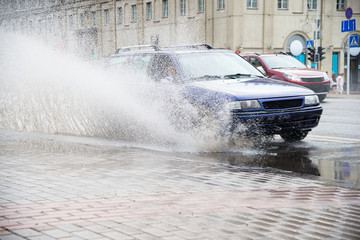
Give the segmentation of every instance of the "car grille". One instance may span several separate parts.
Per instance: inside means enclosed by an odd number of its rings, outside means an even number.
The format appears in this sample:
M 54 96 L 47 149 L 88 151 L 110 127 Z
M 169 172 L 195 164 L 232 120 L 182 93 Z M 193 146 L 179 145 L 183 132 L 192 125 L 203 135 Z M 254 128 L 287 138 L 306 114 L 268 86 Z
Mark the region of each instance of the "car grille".
M 289 99 L 287 100 L 267 101 L 262 102 L 264 108 L 267 109 L 285 109 L 290 108 L 301 107 L 303 104 L 303 99 Z
M 324 77 L 303 77 L 300 79 L 304 82 L 322 82 L 324 81 Z

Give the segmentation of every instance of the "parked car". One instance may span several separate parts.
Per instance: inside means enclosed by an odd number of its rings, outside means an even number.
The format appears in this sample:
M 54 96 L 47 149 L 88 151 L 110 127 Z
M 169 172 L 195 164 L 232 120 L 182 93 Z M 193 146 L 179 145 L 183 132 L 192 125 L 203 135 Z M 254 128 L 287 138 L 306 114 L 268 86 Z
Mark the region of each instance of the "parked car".
M 106 68 L 111 69 L 131 66 L 138 72 L 144 73 L 155 82 L 164 82 L 173 84 L 180 87 L 182 94 L 192 105 L 213 113 L 215 119 L 225 112 L 231 116 L 229 131 L 236 131 L 238 125 L 243 125 L 247 127 L 247 132 L 273 135 L 278 133 L 286 141 L 303 140 L 310 130 L 318 125 L 322 110 L 318 97 L 312 90 L 294 84 L 267 78 L 257 69 L 237 54 L 227 50 L 216 49 L 206 44 L 200 45 L 180 46 L 161 48 L 155 45 L 147 46 L 124 47 L 119 49 L 105 63 Z
M 330 83 L 328 78 L 324 72 L 310 68 L 306 66 L 301 62 L 295 58 L 289 55 L 281 53 L 279 54 L 265 54 L 249 53 L 245 53 L 240 55 L 252 64 L 261 70 L 267 77 L 271 78 L 285 81 L 300 85 L 309 88 L 315 92 L 318 96 L 320 101 L 323 101 L 330 89 Z

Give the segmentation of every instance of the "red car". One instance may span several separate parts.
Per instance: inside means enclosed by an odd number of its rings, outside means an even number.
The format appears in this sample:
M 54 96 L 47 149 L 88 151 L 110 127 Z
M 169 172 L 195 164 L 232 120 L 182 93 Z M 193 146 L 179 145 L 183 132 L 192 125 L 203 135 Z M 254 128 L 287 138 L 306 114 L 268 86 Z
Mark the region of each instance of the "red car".
M 253 65 L 259 69 L 263 74 L 270 78 L 275 79 L 281 80 L 289 82 L 306 87 L 314 91 L 318 96 L 320 101 L 324 100 L 330 88 L 330 82 L 328 78 L 324 72 L 306 67 L 302 62 L 291 56 L 286 54 L 265 54 L 249 53 L 245 53 L 240 55 Z

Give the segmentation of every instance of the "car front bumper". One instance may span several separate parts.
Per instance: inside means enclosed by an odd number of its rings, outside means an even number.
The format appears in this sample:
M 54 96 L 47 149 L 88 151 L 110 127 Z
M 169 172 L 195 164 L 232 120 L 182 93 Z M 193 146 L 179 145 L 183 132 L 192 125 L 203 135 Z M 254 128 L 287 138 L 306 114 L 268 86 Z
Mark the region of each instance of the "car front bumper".
M 325 95 L 329 92 L 330 88 L 330 85 L 328 84 L 310 84 L 306 85 L 302 85 L 312 90 L 318 95 Z
M 252 113 L 247 112 L 235 113 L 232 114 L 232 121 L 231 130 L 235 131 L 239 125 L 244 126 L 247 133 L 256 133 L 277 134 L 291 130 L 299 130 L 308 131 L 317 126 L 319 122 L 322 112 L 322 107 L 316 106 L 293 110 L 279 111 L 272 111 L 250 112 Z

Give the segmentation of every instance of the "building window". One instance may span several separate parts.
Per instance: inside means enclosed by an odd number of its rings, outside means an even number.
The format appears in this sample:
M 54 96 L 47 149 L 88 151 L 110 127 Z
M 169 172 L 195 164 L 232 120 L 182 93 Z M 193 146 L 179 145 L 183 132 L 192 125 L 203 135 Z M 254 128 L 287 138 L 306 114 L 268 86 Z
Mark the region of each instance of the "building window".
M 152 4 L 151 2 L 147 2 L 146 5 L 146 18 L 147 20 L 151 20 L 152 18 Z
M 104 11 L 105 25 L 109 25 L 109 19 L 110 21 L 109 13 L 109 9 L 105 9 Z
M 73 15 L 69 15 L 69 28 L 71 31 L 74 27 L 74 20 Z
M 135 5 L 133 5 L 131 6 L 132 10 L 132 22 L 137 22 L 137 6 Z
M 33 23 L 30 19 L 29 24 L 29 29 L 32 34 L 34 32 L 34 28 Z
M 180 0 L 180 14 L 181 16 L 185 16 L 186 14 L 186 0 Z
M 225 0 L 218 0 L 218 10 L 224 10 L 225 8 Z
M 41 34 L 42 32 L 42 20 L 38 20 L 38 34 Z
M 163 0 L 163 18 L 167 18 L 168 16 L 168 0 Z
M 52 18 L 48 18 L 47 27 L 48 32 L 51 33 L 52 33 L 52 27 L 53 23 L 52 22 Z
M 346 0 L 337 0 L 336 9 L 337 10 L 345 10 Z
M 247 0 L 247 8 L 257 8 L 257 0 Z
M 257 8 L 257 0 L 247 0 L 247 8 Z
M 199 13 L 203 13 L 204 11 L 204 0 L 198 0 L 198 11 Z
M 118 10 L 118 23 L 121 24 L 123 23 L 123 11 L 122 7 L 119 7 Z
M 58 29 L 59 31 L 63 31 L 63 21 L 61 16 L 58 16 Z
M 317 8 L 317 0 L 309 0 L 307 1 L 308 7 L 308 9 L 311 10 L 316 10 Z
M 80 13 L 80 26 L 83 27 L 84 27 L 84 13 Z
M 278 9 L 288 9 L 288 1 L 286 0 L 278 0 Z
M 56 26 L 53 28 L 57 29 L 57 31 L 61 32 L 63 30 L 63 26 L 62 19 L 59 15 L 56 21 L 56 18 L 55 20 Z
M 97 22 L 96 15 L 96 11 L 92 11 L 92 20 L 93 26 L 96 26 Z

